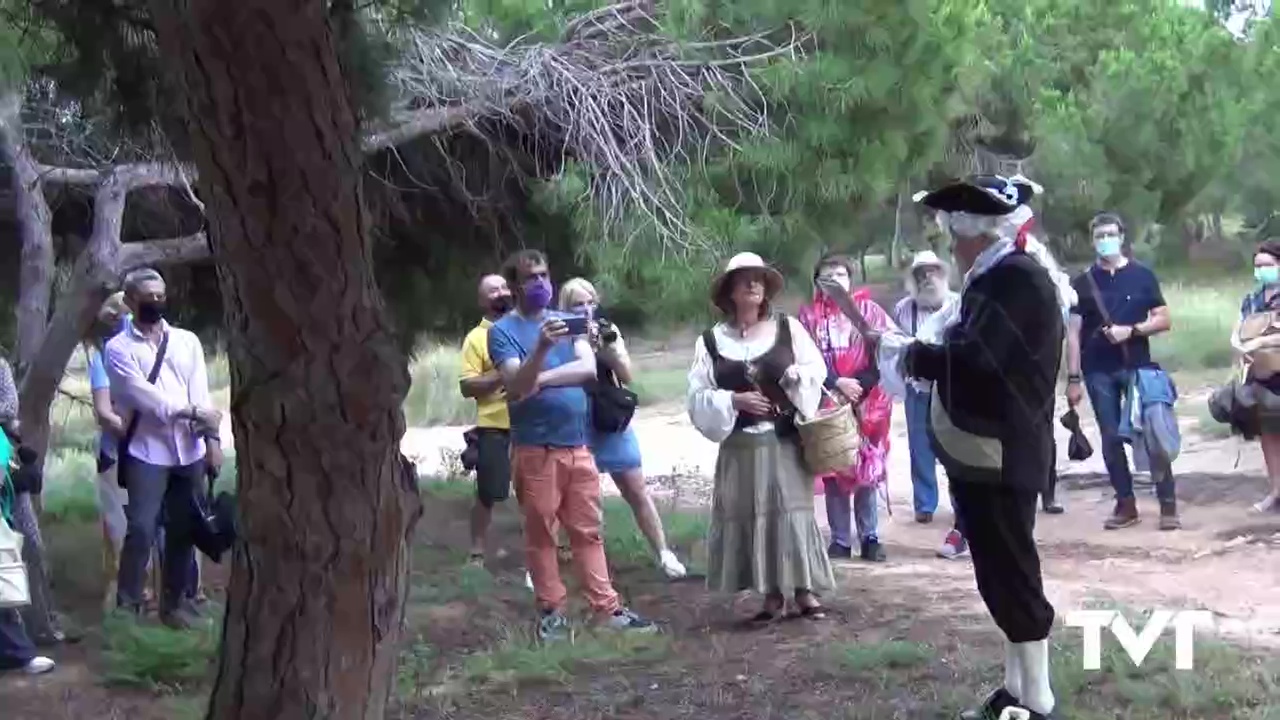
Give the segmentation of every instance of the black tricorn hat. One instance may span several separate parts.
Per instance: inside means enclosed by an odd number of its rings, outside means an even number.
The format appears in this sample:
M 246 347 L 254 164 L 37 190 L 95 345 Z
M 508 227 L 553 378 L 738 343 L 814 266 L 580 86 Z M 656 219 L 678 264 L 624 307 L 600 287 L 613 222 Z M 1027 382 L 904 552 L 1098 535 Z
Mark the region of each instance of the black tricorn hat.
M 971 175 L 963 179 L 956 180 L 934 191 L 917 193 L 912 199 L 932 209 L 947 212 L 964 212 L 976 215 L 999 216 L 1008 214 L 1020 206 L 1029 202 L 1035 195 L 1043 192 L 1042 188 L 1024 177 L 1007 178 L 996 175 Z

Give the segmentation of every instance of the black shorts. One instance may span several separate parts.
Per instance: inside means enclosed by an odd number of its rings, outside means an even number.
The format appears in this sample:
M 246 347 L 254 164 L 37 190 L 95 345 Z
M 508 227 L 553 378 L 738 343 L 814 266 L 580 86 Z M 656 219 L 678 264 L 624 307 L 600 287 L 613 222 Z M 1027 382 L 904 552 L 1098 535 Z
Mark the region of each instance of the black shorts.
M 482 505 L 488 507 L 505 500 L 510 496 L 511 486 L 511 468 L 509 431 L 492 428 L 477 428 L 477 439 L 476 443 L 477 457 L 476 469 L 477 497 Z

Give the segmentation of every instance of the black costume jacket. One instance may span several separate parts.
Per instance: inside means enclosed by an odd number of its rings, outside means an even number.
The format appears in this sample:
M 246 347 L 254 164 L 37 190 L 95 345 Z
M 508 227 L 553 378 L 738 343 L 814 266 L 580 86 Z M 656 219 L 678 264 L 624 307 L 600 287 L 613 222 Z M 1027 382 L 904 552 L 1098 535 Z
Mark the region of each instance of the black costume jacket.
M 947 330 L 942 346 L 915 342 L 906 353 L 906 374 L 933 382 L 929 423 L 930 442 L 951 479 L 966 482 L 992 482 L 1027 491 L 1042 491 L 1047 485 L 1054 460 L 1052 423 L 1065 328 L 1056 288 L 1047 271 L 1029 255 L 1015 250 L 973 281 L 961 296 L 960 322 Z

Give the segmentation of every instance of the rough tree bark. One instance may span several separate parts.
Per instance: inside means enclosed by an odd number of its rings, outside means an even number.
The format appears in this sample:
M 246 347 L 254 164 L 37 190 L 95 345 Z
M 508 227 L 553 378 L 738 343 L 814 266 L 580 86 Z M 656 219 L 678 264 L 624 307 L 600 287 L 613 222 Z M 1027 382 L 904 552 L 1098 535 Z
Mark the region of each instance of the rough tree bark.
M 393 677 L 407 589 L 408 537 L 421 508 L 417 490 L 401 470 L 398 444 L 405 428 L 401 405 L 408 388 L 407 362 L 395 344 L 372 273 L 370 236 L 362 194 L 359 130 L 323 0 L 151 0 L 162 53 L 175 81 L 175 96 L 186 120 L 209 217 L 225 307 L 233 385 L 231 411 L 238 463 L 242 537 L 234 552 L 220 663 L 208 715 L 212 720 L 371 720 L 382 717 Z
M 0 99 L 0 157 L 11 169 L 16 214 L 19 220 L 21 243 L 19 278 L 20 295 L 16 316 L 17 333 L 14 364 L 19 378 L 31 364 L 44 336 L 52 299 L 54 252 L 51 223 L 52 215 L 44 194 L 39 169 L 25 141 L 21 115 L 22 99 L 20 93 L 12 93 Z

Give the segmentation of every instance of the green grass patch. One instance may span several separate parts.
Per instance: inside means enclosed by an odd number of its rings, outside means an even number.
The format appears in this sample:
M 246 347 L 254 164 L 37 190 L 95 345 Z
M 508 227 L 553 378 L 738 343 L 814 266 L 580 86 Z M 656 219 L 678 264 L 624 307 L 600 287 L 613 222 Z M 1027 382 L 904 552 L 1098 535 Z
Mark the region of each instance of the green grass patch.
M 831 660 L 843 670 L 854 673 L 878 670 L 907 670 L 928 665 L 937 655 L 931 646 L 921 643 L 893 640 L 876 643 L 836 643 L 828 650 Z
M 621 497 L 608 497 L 603 500 L 604 530 L 606 553 L 610 562 L 618 566 L 650 566 L 654 561 L 654 553 L 638 527 L 630 507 Z M 658 508 L 668 543 L 674 549 L 687 551 L 705 538 L 710 518 L 702 512 Z
M 1241 300 L 1251 287 L 1248 283 L 1233 279 L 1216 279 L 1210 283 L 1174 282 L 1165 284 L 1162 288 L 1171 313 L 1173 329 L 1152 339 L 1152 353 L 1155 360 L 1168 370 L 1191 370 L 1229 367 L 1233 360 L 1229 334 L 1238 320 Z
M 1174 665 L 1174 640 L 1171 632 L 1159 639 L 1140 667 L 1136 667 L 1114 638 L 1104 635 L 1100 670 L 1082 670 L 1080 638 L 1061 631 L 1051 660 L 1054 689 L 1059 701 L 1058 714 L 1078 720 L 1111 720 L 1115 718 L 1134 720 L 1199 720 L 1211 718 L 1230 718 L 1234 720 L 1280 719 L 1280 667 L 1274 660 L 1247 654 L 1239 648 L 1205 637 L 1197 637 L 1195 645 L 1195 669 L 1178 671 Z
M 459 501 L 473 498 L 476 492 L 474 481 L 467 477 L 428 477 L 421 480 L 419 486 L 421 492 L 430 497 L 445 501 Z
M 484 567 L 463 564 L 466 555 L 461 551 L 453 553 L 435 553 L 423 564 L 423 570 L 414 569 L 411 580 L 410 602 L 432 605 L 439 605 L 457 601 L 474 599 L 492 593 L 496 586 L 495 577 Z
M 633 381 L 630 387 L 637 395 L 641 405 L 652 405 L 669 401 L 683 400 L 687 392 L 687 380 L 688 372 L 687 368 L 668 368 L 648 371 L 637 370 Z
M 110 684 L 147 688 L 155 690 L 180 690 L 201 684 L 209 677 L 218 649 L 220 629 L 215 621 L 207 619 L 191 630 L 177 631 L 158 625 L 151 625 L 123 615 L 113 614 L 103 621 L 103 641 L 104 679 Z M 219 616 L 218 612 L 211 612 L 209 616 Z
M 469 683 L 488 685 L 515 685 L 535 683 L 568 683 L 576 673 L 589 671 L 596 675 L 613 672 L 609 665 L 658 661 L 668 654 L 671 642 L 662 634 L 642 634 L 602 631 L 596 632 L 578 632 L 570 640 L 545 644 L 535 643 L 530 633 L 513 632 L 491 650 L 468 656 L 462 666 L 462 675 Z
M 461 396 L 458 385 L 461 368 L 461 357 L 460 345 L 427 344 L 415 354 L 410 365 L 411 387 L 404 403 L 405 418 L 410 425 L 418 426 L 471 424 L 475 422 L 476 410 L 474 401 Z
M 41 495 L 42 505 L 41 522 L 60 523 L 90 522 L 98 518 L 96 476 L 96 456 L 84 450 L 63 448 L 52 451 L 45 465 L 45 487 Z

